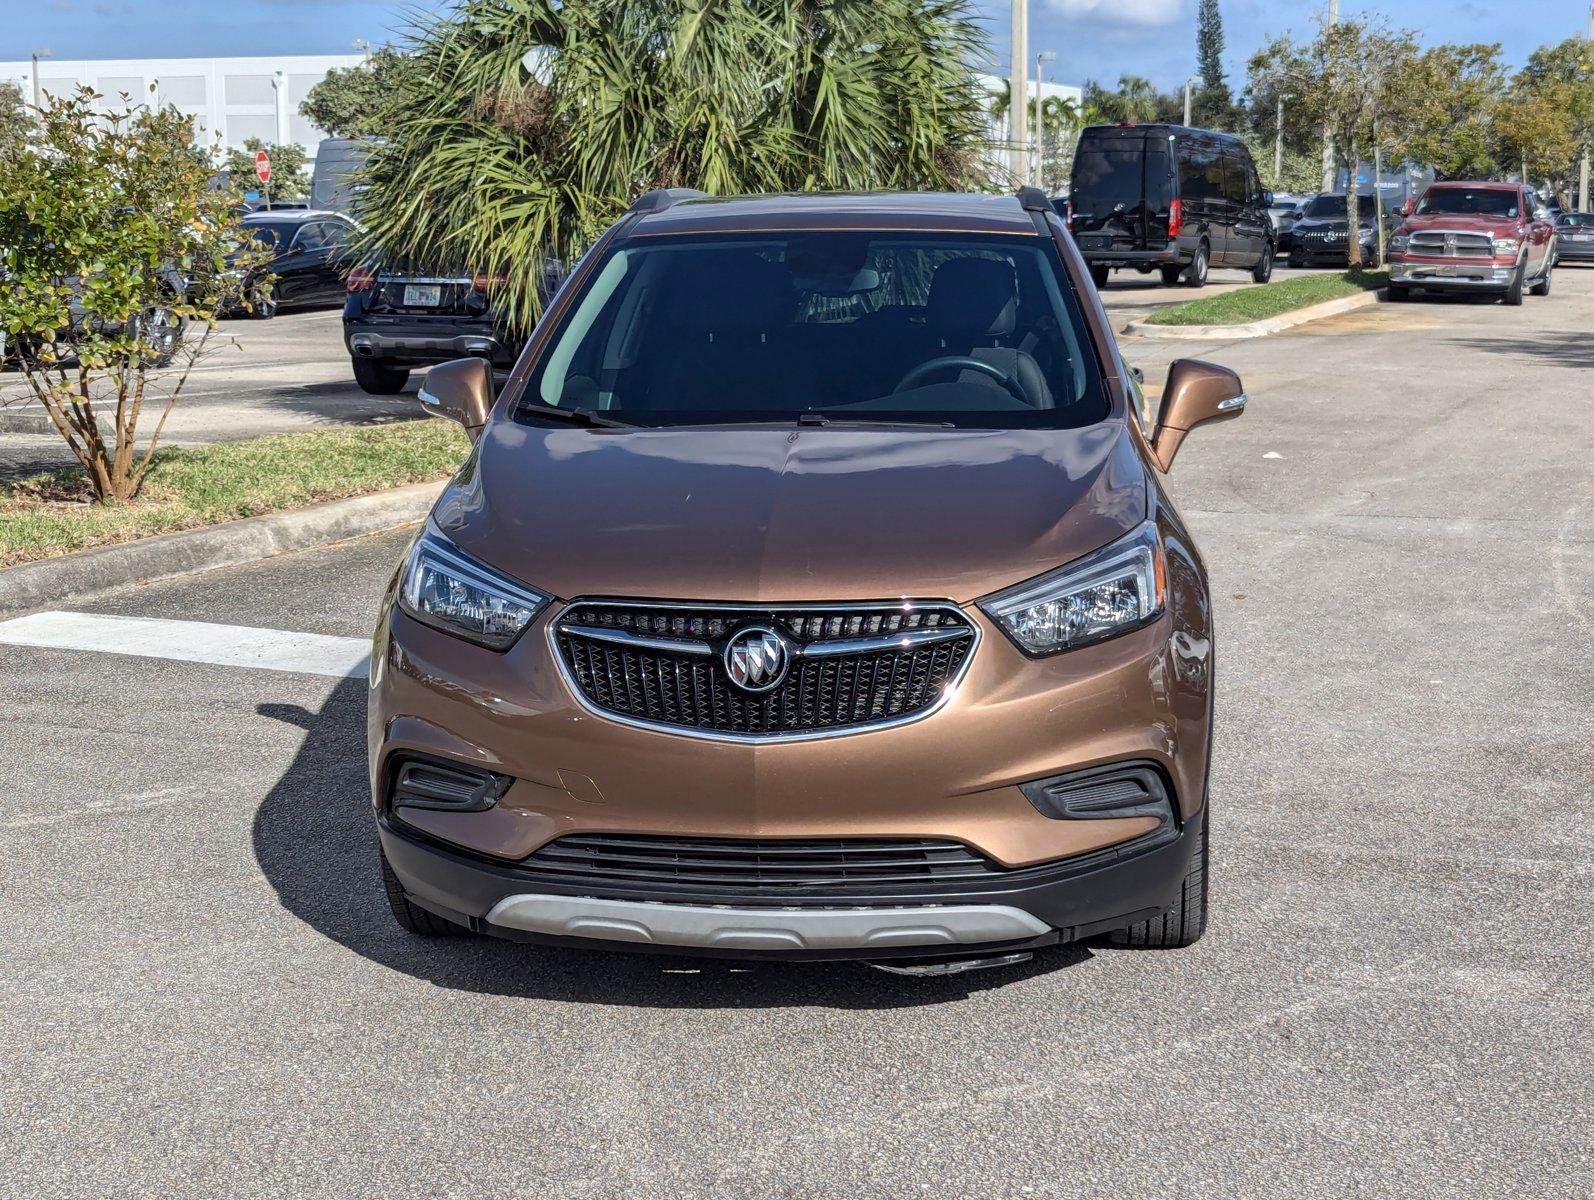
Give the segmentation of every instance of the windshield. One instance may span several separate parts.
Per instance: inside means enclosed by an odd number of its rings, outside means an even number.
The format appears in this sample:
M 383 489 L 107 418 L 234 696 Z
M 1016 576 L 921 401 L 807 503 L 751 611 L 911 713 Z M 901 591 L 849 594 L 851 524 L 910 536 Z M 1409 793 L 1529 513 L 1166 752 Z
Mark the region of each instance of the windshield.
M 1415 211 L 1419 214 L 1444 214 L 1501 216 L 1515 218 L 1518 214 L 1518 194 L 1515 190 L 1495 189 L 1435 188 L 1425 193 Z
M 249 241 L 262 248 L 274 249 L 290 241 L 297 226 L 285 223 L 251 223 L 240 226 L 241 238 Z
M 1074 428 L 1101 420 L 1107 413 L 1105 393 L 1078 302 L 1049 237 L 803 232 L 749 237 L 637 238 L 610 252 L 591 278 L 520 395 L 517 415 L 534 414 L 538 406 L 595 410 L 638 425 L 788 421 L 810 412 L 831 420 L 905 421 L 980 427 Z
M 1574 213 L 1562 213 L 1558 219 L 1558 224 L 1564 227 L 1581 227 L 1594 228 L 1594 214 Z

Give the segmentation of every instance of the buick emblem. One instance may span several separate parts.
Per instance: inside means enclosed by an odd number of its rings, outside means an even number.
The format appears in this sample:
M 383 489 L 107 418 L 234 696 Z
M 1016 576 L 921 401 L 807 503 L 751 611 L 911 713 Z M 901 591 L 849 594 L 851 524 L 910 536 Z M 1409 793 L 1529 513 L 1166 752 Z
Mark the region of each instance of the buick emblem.
M 790 656 L 786 641 L 773 630 L 756 626 L 739 630 L 726 646 L 723 656 L 724 666 L 732 683 L 748 692 L 766 692 L 780 685 L 787 672 Z

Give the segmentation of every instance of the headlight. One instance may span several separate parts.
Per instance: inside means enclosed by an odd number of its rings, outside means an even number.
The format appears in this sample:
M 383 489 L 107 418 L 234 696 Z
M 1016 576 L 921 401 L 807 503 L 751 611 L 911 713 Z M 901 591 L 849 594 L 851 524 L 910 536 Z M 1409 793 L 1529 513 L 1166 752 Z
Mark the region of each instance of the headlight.
M 405 565 L 398 598 L 400 608 L 412 618 L 456 636 L 498 651 L 509 647 L 552 598 L 505 577 L 466 556 L 430 528 L 416 542 Z
M 1495 238 L 1493 242 L 1493 251 L 1496 256 L 1517 253 L 1521 246 L 1520 240 L 1513 238 Z
M 1403 252 L 1408 249 L 1410 234 L 1397 234 L 1388 242 L 1388 249 L 1393 252 Z
M 1154 522 L 1147 522 L 1122 539 L 1052 572 L 981 600 L 979 604 L 1027 654 L 1041 656 L 1088 644 L 1137 628 L 1154 618 L 1163 609 L 1165 581 L 1163 550 Z

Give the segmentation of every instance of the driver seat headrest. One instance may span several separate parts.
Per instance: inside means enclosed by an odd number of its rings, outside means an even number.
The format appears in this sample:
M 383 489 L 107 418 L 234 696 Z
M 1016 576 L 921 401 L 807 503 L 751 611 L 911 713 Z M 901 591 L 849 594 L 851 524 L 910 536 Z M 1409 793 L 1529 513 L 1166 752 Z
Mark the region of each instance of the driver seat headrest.
M 947 261 L 936 267 L 929 290 L 926 317 L 929 329 L 939 337 L 987 338 L 1008 336 L 1015 330 L 1017 318 L 1017 288 L 1013 265 L 1006 260 L 965 257 Z

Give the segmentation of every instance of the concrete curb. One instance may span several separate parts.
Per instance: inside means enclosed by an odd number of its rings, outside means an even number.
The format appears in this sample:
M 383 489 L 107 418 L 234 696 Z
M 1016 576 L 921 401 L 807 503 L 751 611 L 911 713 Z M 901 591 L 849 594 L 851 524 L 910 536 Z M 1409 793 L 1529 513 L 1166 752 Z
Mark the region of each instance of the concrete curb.
M 70 599 L 81 599 L 144 580 L 154 580 L 250 562 L 280 554 L 397 527 L 423 519 L 445 484 L 430 482 L 214 526 L 110 545 L 0 570 L 0 613 L 21 612 Z
M 36 403 L 17 403 L 0 406 L 0 433 L 27 434 L 59 433 L 45 412 L 43 406 Z
M 1213 340 L 1250 338 L 1270 335 L 1301 324 L 1337 315 L 1377 303 L 1384 299 L 1384 289 L 1378 289 L 1307 306 L 1266 319 L 1243 324 L 1225 325 L 1166 325 L 1152 324 L 1145 320 L 1131 322 L 1122 329 L 1125 334 L 1163 339 Z

